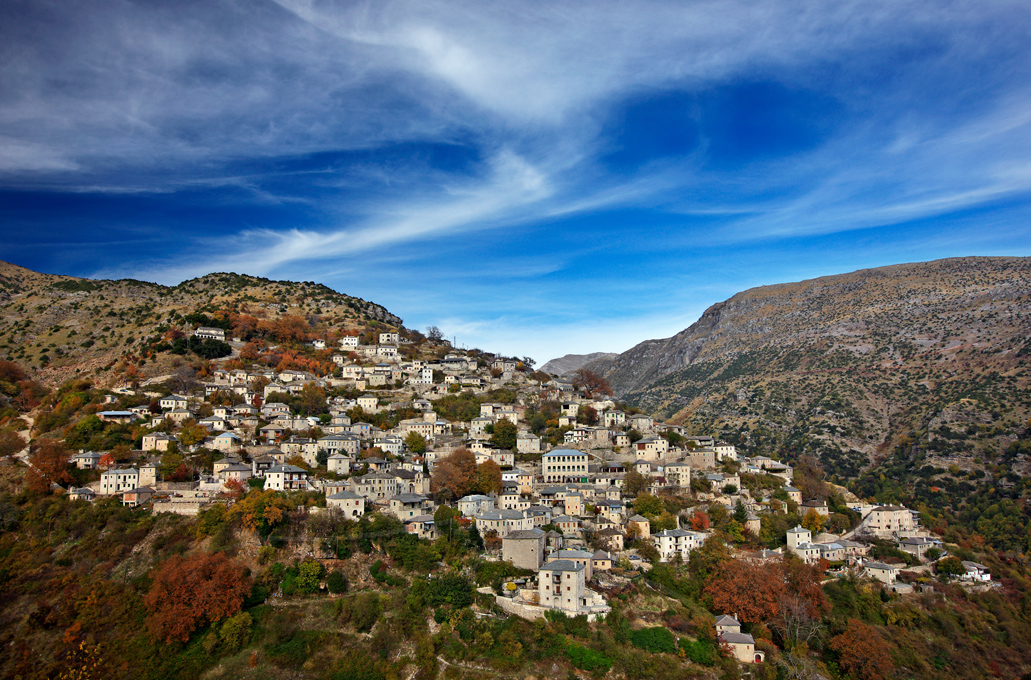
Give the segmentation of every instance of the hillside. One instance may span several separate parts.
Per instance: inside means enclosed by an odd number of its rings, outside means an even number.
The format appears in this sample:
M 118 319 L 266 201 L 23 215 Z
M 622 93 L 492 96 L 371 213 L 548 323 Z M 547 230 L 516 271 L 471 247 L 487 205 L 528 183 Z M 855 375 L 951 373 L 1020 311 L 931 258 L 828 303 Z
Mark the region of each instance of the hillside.
M 226 317 L 231 314 L 253 317 L 256 323 L 291 317 L 303 317 L 312 328 L 332 328 L 334 332 L 371 327 L 400 328 L 402 320 L 379 305 L 340 293 L 315 282 L 287 282 L 230 273 L 214 273 L 169 287 L 135 280 L 96 280 L 38 273 L 9 263 L 0 263 L 0 358 L 10 359 L 33 371 L 38 381 L 53 387 L 74 376 L 90 376 L 104 383 L 114 383 L 118 365 L 138 364 L 144 378 L 168 371 L 171 363 L 150 350 L 156 338 L 191 331 L 194 324 L 184 318 L 194 313 Z
M 553 359 L 541 366 L 540 370 L 553 375 L 563 375 L 577 370 L 588 363 L 608 360 L 613 359 L 620 355 L 614 353 L 596 352 L 584 355 L 572 354 L 568 354 L 558 358 Z
M 850 477 L 903 441 L 922 444 L 925 464 L 940 467 L 956 464 L 965 473 L 986 470 L 991 458 L 1010 447 L 1031 414 L 1031 392 L 1027 367 L 1031 349 L 1031 258 L 961 258 L 864 270 L 842 275 L 750 289 L 709 308 L 696 323 L 671 338 L 644 342 L 613 359 L 591 362 L 587 367 L 605 374 L 618 395 L 631 404 L 701 431 L 716 433 L 747 451 L 795 457 L 805 452 L 817 453 L 831 472 Z M 1009 463 L 1020 474 L 1031 472 L 1026 456 Z

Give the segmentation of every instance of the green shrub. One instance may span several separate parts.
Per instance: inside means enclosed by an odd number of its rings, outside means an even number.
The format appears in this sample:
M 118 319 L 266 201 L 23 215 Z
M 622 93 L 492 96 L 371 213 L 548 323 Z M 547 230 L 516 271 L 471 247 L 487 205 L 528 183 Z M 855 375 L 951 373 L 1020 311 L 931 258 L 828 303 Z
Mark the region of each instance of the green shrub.
M 242 648 L 250 638 L 251 632 L 252 616 L 246 612 L 240 612 L 225 621 L 220 628 L 219 635 L 220 639 L 224 646 L 228 651 L 234 652 Z
M 308 594 L 315 593 L 319 588 L 319 582 L 323 575 L 325 570 L 323 566 L 320 562 L 312 560 L 304 562 L 298 567 L 297 585 L 300 592 Z
M 327 634 L 317 631 L 297 630 L 289 638 L 266 646 L 265 650 L 267 655 L 272 662 L 280 666 L 299 667 L 303 664 Z
M 710 666 L 715 665 L 719 658 L 718 652 L 711 642 L 703 640 L 698 640 L 694 641 L 682 638 L 679 642 L 679 646 L 685 653 L 686 657 L 692 661 L 701 665 Z
M 566 646 L 566 653 L 573 665 L 582 670 L 602 675 L 608 672 L 612 666 L 612 661 L 602 653 L 573 642 L 568 642 Z
M 365 593 L 355 598 L 352 605 L 350 618 L 356 629 L 360 632 L 368 632 L 374 627 L 379 618 L 382 611 L 382 603 L 377 593 Z
M 432 607 L 448 604 L 455 608 L 467 607 L 473 603 L 474 590 L 472 585 L 466 577 L 455 574 L 446 574 L 430 580 L 426 583 L 425 597 L 427 604 Z
M 345 575 L 339 570 L 334 570 L 327 576 L 327 586 L 330 593 L 335 594 L 343 593 L 347 591 L 347 583 Z
M 636 647 L 652 653 L 675 653 L 677 645 L 673 635 L 667 628 L 659 626 L 634 630 L 630 634 L 631 643 Z
M 400 586 L 407 585 L 407 582 L 402 578 L 394 576 L 388 573 L 381 560 L 378 560 L 370 566 L 370 574 L 377 582 L 392 586 Z

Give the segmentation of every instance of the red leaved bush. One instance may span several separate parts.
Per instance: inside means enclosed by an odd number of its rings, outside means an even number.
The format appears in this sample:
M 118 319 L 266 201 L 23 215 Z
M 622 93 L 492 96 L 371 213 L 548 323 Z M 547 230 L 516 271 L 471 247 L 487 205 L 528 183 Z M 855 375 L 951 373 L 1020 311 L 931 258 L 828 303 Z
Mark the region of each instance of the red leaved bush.
M 228 617 L 239 611 L 251 588 L 251 581 L 243 567 L 222 553 L 196 553 L 189 556 L 174 556 L 157 567 L 152 574 L 153 583 L 145 598 L 145 604 L 151 613 L 147 619 L 147 627 L 155 637 L 169 642 L 176 641 L 187 642 L 192 632 L 201 625 Z

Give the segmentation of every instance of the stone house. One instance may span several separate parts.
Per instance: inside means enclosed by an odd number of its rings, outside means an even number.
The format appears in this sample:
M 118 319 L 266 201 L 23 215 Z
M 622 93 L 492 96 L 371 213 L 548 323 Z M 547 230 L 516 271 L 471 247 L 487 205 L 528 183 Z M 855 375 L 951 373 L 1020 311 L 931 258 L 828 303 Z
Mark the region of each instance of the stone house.
M 363 515 L 365 511 L 365 498 L 357 494 L 346 490 L 342 490 L 327 496 L 326 501 L 327 507 L 339 510 L 347 517 L 352 518 L 359 517 Z
M 878 534 L 889 534 L 914 530 L 914 524 L 911 512 L 905 507 L 889 505 L 875 507 L 868 516 L 866 522 L 867 528 Z
M 87 470 L 98 469 L 100 460 L 102 456 L 101 453 L 81 451 L 80 452 L 72 456 L 71 459 L 78 469 Z
M 434 509 L 434 503 L 423 495 L 419 494 L 402 493 L 390 498 L 389 503 L 390 512 L 396 517 L 403 521 L 419 515 L 427 514 L 431 514 Z
M 705 534 L 681 529 L 674 529 L 661 531 L 651 536 L 654 544 L 660 555 L 660 561 L 665 562 L 669 561 L 679 554 L 685 563 L 690 557 L 690 552 L 700 547 L 706 538 Z
M 134 508 L 143 505 L 154 497 L 154 490 L 149 487 L 137 487 L 122 492 L 122 497 L 121 502 L 123 506 Z
M 109 470 L 101 474 L 101 486 L 100 493 L 107 495 L 119 494 L 128 490 L 135 489 L 139 483 L 139 471 L 133 468 L 119 469 Z
M 466 517 L 474 517 L 484 512 L 494 509 L 494 499 L 484 495 L 478 494 L 463 497 L 457 501 L 456 505 L 458 510 Z
M 499 538 L 503 538 L 513 531 L 518 531 L 533 528 L 533 521 L 521 512 L 513 510 L 489 510 L 474 517 L 475 524 L 482 537 L 486 536 L 487 532 L 494 531 Z
M 586 582 L 584 565 L 570 560 L 559 559 L 548 562 L 540 568 L 538 581 L 539 599 L 541 606 L 560 610 L 574 616 L 580 613 L 587 605 L 585 596 Z
M 270 468 L 265 474 L 265 489 L 270 489 L 284 491 L 304 491 L 308 489 L 307 476 L 307 472 L 303 469 L 292 465 L 284 464 Z
M 148 434 L 143 436 L 141 447 L 143 451 L 167 451 L 172 443 L 178 444 L 178 439 L 174 436 L 163 433 L 157 432 Z
M 898 566 L 879 562 L 867 562 L 864 566 L 864 575 L 888 585 L 895 583 L 900 569 Z
M 651 461 L 658 461 L 665 457 L 669 449 L 668 441 L 662 437 L 650 436 L 637 441 L 634 446 L 636 456 L 640 459 Z
M 546 533 L 538 528 L 510 532 L 502 540 L 502 558 L 517 567 L 537 571 L 543 565 L 546 540 Z
M 740 663 L 762 663 L 765 659 L 765 653 L 756 649 L 754 639 L 752 635 L 739 632 L 741 626 L 735 617 L 722 616 L 717 619 L 716 625 L 717 631 L 717 640 L 724 646 L 730 650 L 736 660 Z

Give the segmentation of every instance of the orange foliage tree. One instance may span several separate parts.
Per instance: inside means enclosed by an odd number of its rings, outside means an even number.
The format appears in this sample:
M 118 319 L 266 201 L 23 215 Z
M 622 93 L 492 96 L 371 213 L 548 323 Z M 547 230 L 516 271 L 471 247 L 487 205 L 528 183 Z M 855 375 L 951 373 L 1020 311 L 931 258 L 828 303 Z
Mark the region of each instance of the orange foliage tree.
M 741 622 L 758 623 L 768 621 L 778 614 L 780 601 L 787 589 L 779 566 L 771 563 L 757 565 L 738 560 L 728 560 L 721 563 L 710 578 L 703 591 L 712 598 L 714 608 L 728 614 L 735 614 Z
M 281 522 L 285 519 L 287 513 L 292 507 L 287 499 L 274 490 L 254 490 L 231 507 L 227 515 L 231 520 L 238 521 L 246 528 L 266 536 Z
M 887 644 L 875 628 L 856 619 L 849 619 L 846 630 L 830 640 L 830 648 L 838 653 L 840 666 L 858 680 L 886 680 L 894 676 L 894 667 Z
M 243 567 L 222 553 L 207 554 L 202 552 L 187 556 L 176 555 L 164 562 L 152 572 L 152 585 L 144 600 L 150 613 L 146 622 L 152 635 L 169 643 L 175 641 L 187 642 L 192 632 L 199 626 L 229 617 L 239 611 L 251 588 L 251 581 Z
M 454 500 L 462 497 L 470 491 L 475 481 L 476 471 L 475 455 L 469 449 L 462 447 L 438 461 L 431 479 L 431 491 L 446 500 Z
M 488 460 L 476 467 L 476 477 L 475 490 L 480 493 L 487 494 L 492 492 L 496 493 L 500 493 L 502 489 L 502 472 L 500 467 L 494 460 Z
M 13 456 L 24 448 L 26 443 L 24 439 L 15 430 L 8 428 L 4 428 L 0 430 L 0 457 L 6 457 Z
M 69 455 L 62 441 L 51 439 L 43 439 L 33 445 L 30 465 L 26 475 L 26 479 L 31 490 L 37 493 L 49 493 L 52 484 L 66 484 L 72 481 L 68 469 Z
M 600 394 L 603 395 L 612 395 L 613 391 L 607 379 L 600 375 L 586 368 L 582 368 L 573 373 L 572 383 L 573 387 L 583 392 L 585 396 L 589 397 Z
M 237 479 L 229 479 L 224 484 L 227 494 L 237 499 L 243 497 L 247 491 L 247 485 L 243 482 Z
M 702 531 L 708 529 L 710 526 L 710 520 L 707 514 L 700 510 L 695 510 L 690 520 L 691 525 L 693 530 L 698 531 Z

